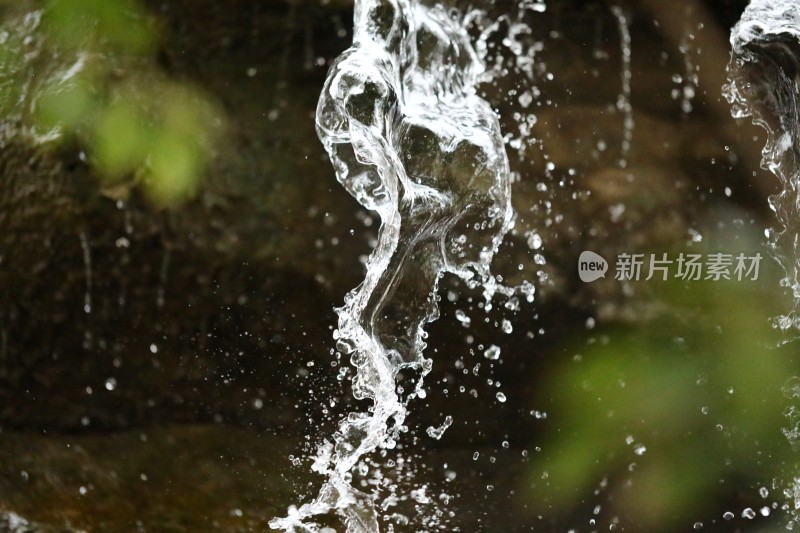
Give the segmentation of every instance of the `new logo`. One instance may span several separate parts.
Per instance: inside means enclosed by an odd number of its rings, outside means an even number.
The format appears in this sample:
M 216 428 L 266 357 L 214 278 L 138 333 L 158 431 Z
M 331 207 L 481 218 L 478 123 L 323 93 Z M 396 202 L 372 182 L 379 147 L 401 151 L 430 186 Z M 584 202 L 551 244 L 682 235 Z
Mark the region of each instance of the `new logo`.
M 578 273 L 580 278 L 583 282 L 590 283 L 604 276 L 608 270 L 608 262 L 601 256 L 591 251 L 585 251 L 581 253 L 578 262 Z

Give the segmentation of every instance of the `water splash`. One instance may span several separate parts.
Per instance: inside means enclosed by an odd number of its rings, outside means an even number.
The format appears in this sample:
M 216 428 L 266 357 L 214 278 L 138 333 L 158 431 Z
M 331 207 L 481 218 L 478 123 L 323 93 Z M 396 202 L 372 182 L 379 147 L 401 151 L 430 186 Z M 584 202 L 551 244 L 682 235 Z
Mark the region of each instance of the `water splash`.
M 798 96 L 800 69 L 800 10 L 793 0 L 756 0 L 750 3 L 731 35 L 732 57 L 728 66 L 729 82 L 723 90 L 736 118 L 751 117 L 754 124 L 763 127 L 768 135 L 762 153 L 762 168 L 769 170 L 780 180 L 782 191 L 769 198 L 769 205 L 776 214 L 780 227 L 768 230 L 769 245 L 772 253 L 786 273 L 780 284 L 793 294 L 794 302 L 790 312 L 774 319 L 773 326 L 784 332 L 800 327 L 800 189 L 800 167 L 797 162 L 800 155 L 800 100 Z
M 338 309 L 338 327 L 334 335 L 338 352 L 349 357 L 356 371 L 352 383 L 354 397 L 372 403 L 366 412 L 352 412 L 342 420 L 333 438 L 319 446 L 312 469 L 327 477 L 316 499 L 297 508 L 291 507 L 287 517 L 271 520 L 270 527 L 287 531 L 323 531 L 312 517 L 336 512 L 350 533 L 379 531 L 378 508 L 385 508 L 376 489 L 368 494 L 350 485 L 351 470 L 376 449 L 394 449 L 399 433 L 405 431 L 406 401 L 422 393 L 423 378 L 429 371 L 433 361 L 424 357 L 424 325 L 438 317 L 437 284 L 444 272 L 455 273 L 473 287 L 483 286 L 488 299 L 501 288 L 490 274 L 489 265 L 512 221 L 509 166 L 497 117 L 488 104 L 475 93 L 484 68 L 467 31 L 466 16 L 436 5 L 430 6 L 415 0 L 356 0 L 353 45 L 338 58 L 330 70 L 317 109 L 317 129 L 341 184 L 366 208 L 377 212 L 381 220 L 378 242 L 369 258 L 365 280 L 346 296 L 344 306 Z M 395 379 L 403 368 L 419 374 L 415 390 L 402 399 L 397 393 Z

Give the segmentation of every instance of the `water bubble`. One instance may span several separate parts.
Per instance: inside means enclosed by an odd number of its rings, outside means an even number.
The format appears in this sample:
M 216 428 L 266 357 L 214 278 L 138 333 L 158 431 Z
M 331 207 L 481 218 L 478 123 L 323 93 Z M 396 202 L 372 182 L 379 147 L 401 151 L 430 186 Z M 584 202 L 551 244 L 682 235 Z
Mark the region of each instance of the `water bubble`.
M 752 519 L 756 517 L 756 512 L 751 508 L 746 508 L 742 513 L 742 518 Z
M 497 392 L 496 397 L 497 400 L 502 403 L 506 402 L 507 399 L 505 394 L 501 392 Z
M 105 382 L 105 386 L 106 390 L 111 391 L 115 390 L 116 386 L 117 386 L 117 382 L 115 378 L 111 377 L 112 378 L 108 378 Z
M 731 511 L 727 511 L 723 514 L 723 518 L 726 520 L 732 520 L 734 517 L 734 513 L 730 512 Z

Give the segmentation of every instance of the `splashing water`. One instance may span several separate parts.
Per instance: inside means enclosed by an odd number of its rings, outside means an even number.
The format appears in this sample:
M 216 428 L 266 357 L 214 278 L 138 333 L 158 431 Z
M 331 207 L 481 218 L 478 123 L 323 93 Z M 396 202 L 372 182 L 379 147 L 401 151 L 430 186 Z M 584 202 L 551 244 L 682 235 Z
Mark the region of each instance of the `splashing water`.
M 498 288 L 488 269 L 491 260 L 512 223 L 509 168 L 497 117 L 488 104 L 475 93 L 483 67 L 467 32 L 465 18 L 440 6 L 429 6 L 415 0 L 356 0 L 353 45 L 338 58 L 330 70 L 317 109 L 317 129 L 341 183 L 365 208 L 376 211 L 382 220 L 378 240 L 368 262 L 365 280 L 346 296 L 344 306 L 338 309 L 338 327 L 334 335 L 338 352 L 349 357 L 356 371 L 352 383 L 355 398 L 372 401 L 367 412 L 352 412 L 341 421 L 334 437 L 319 447 L 312 469 L 327 477 L 316 499 L 269 523 L 272 528 L 288 531 L 323 531 L 312 517 L 336 512 L 350 532 L 378 532 L 378 492 L 364 493 L 350 485 L 351 471 L 359 461 L 376 450 L 394 448 L 399 433 L 405 431 L 406 401 L 422 392 L 422 379 L 429 371 L 433 361 L 424 357 L 424 325 L 438 317 L 437 284 L 444 272 L 455 273 L 473 287 L 483 285 L 488 299 Z M 420 374 L 415 390 L 402 400 L 396 392 L 396 377 L 405 368 Z M 451 421 L 431 430 L 438 439 Z
M 794 298 L 793 307 L 789 313 L 774 319 L 773 326 L 784 332 L 800 328 L 800 189 L 800 165 L 800 100 L 798 96 L 800 69 L 800 9 L 794 0 L 754 0 L 748 6 L 731 35 L 732 57 L 728 66 L 729 82 L 724 89 L 724 95 L 731 105 L 734 118 L 751 117 L 754 124 L 763 127 L 767 133 L 766 144 L 762 152 L 762 167 L 777 176 L 782 186 L 781 192 L 769 198 L 769 205 L 776 214 L 781 227 L 767 231 L 771 251 L 786 273 L 780 284 L 790 290 Z

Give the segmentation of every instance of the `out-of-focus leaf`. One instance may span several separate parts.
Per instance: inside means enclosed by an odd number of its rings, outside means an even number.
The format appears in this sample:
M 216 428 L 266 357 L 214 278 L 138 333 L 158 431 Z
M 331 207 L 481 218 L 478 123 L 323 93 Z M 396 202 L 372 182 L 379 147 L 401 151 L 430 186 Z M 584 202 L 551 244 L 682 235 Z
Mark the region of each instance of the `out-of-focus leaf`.
M 548 509 L 565 511 L 585 500 L 604 480 L 612 479 L 615 507 L 641 525 L 663 526 L 714 495 L 722 480 L 731 477 L 759 478 L 769 483 L 787 463 L 790 446 L 781 433 L 785 400 L 781 394 L 782 385 L 795 368 L 785 353 L 772 348 L 766 319 L 772 292 L 758 289 L 764 285 L 729 282 L 709 283 L 697 282 L 691 287 L 665 284 L 660 295 L 673 311 L 645 327 L 619 328 L 592 332 L 593 342 L 571 348 L 582 356 L 561 366 L 548 380 L 553 389 L 543 391 L 543 397 L 555 399 L 547 423 L 558 425 L 544 444 L 533 469 L 531 502 L 546 502 Z
M 70 48 L 89 45 L 103 47 L 130 54 L 142 54 L 151 50 L 156 37 L 147 22 L 145 12 L 135 0 L 51 0 L 46 4 L 44 22 L 46 30 L 62 46 Z
M 91 146 L 99 168 L 104 175 L 109 178 L 119 178 L 124 174 L 132 172 L 144 159 L 148 153 L 150 140 L 150 132 L 140 111 L 134 104 L 125 100 L 120 100 L 112 104 L 101 112 L 95 125 Z

